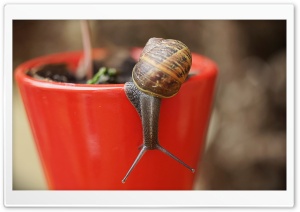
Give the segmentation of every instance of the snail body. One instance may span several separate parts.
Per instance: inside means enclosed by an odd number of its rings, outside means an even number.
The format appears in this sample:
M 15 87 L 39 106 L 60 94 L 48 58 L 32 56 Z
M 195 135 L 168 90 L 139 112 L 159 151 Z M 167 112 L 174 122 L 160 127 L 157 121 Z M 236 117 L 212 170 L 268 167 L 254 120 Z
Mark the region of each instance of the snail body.
M 147 43 L 141 54 L 140 59 L 133 69 L 132 76 L 133 82 L 129 82 L 125 83 L 124 89 L 127 97 L 137 111 L 141 119 L 143 130 L 143 145 L 137 157 L 122 181 L 124 183 L 145 152 L 148 150 L 159 150 L 171 157 L 193 172 L 196 171 L 190 167 L 159 144 L 158 135 L 158 125 L 161 101 L 162 98 L 169 98 L 177 94 L 182 84 L 187 78 L 191 65 L 192 58 L 189 50 L 186 45 L 179 41 L 170 39 L 155 38 L 151 38 Z

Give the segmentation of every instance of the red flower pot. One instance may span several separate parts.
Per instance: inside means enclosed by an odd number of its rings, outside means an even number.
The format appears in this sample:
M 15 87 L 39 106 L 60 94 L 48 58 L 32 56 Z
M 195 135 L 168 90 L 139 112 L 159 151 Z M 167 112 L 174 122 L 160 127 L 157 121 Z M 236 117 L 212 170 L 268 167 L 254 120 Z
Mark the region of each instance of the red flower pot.
M 37 58 L 21 64 L 16 70 L 15 75 L 31 127 L 34 138 L 48 184 L 49 189 L 64 190 L 70 189 L 79 190 L 107 190 L 111 189 L 118 190 L 130 189 L 149 190 L 182 190 L 189 190 L 193 188 L 195 175 L 183 166 L 158 150 L 147 151 L 129 177 L 125 184 L 121 182 L 139 152 L 138 148 L 142 143 L 142 128 L 140 119 L 136 111 L 125 95 L 123 84 L 94 85 L 51 82 L 38 80 L 26 75 L 28 69 L 45 64 L 66 62 L 71 69 L 75 70 L 83 52 L 68 52 Z M 193 54 L 192 70 L 198 73 L 182 85 L 181 89 L 177 95 L 169 99 L 162 99 L 161 111 L 159 122 L 159 136 L 160 144 L 189 165 L 197 170 L 199 161 L 203 152 L 213 98 L 214 89 L 217 72 L 216 66 L 211 60 L 197 54 Z M 132 49 L 132 57 L 139 58 L 140 49 Z M 95 50 L 96 57 L 104 57 L 105 50 Z

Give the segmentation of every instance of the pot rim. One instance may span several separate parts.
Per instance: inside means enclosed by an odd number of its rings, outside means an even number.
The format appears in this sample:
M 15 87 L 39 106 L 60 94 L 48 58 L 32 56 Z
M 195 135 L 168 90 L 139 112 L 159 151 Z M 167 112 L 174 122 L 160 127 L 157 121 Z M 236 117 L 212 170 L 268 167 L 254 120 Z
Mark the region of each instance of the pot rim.
M 51 89 L 68 90 L 98 90 L 119 89 L 123 89 L 125 83 L 115 84 L 80 84 L 59 82 L 37 79 L 27 75 L 26 72 L 31 68 L 47 64 L 60 63 L 66 61 L 70 61 L 70 59 L 77 60 L 76 63 L 78 63 L 80 59 L 83 55 L 83 51 L 66 51 L 37 57 L 26 61 L 18 66 L 15 70 L 15 76 L 18 81 L 24 81 L 24 83 L 28 83 L 35 87 L 39 87 Z M 192 64 L 191 71 L 197 73 L 182 85 L 193 82 L 193 81 L 204 80 L 213 77 L 217 74 L 217 65 L 210 59 L 204 56 L 197 53 L 192 52 Z M 107 52 L 104 48 L 93 49 L 93 56 L 100 59 L 106 56 Z M 137 61 L 142 50 L 142 48 L 138 47 L 134 47 L 130 49 L 132 57 Z

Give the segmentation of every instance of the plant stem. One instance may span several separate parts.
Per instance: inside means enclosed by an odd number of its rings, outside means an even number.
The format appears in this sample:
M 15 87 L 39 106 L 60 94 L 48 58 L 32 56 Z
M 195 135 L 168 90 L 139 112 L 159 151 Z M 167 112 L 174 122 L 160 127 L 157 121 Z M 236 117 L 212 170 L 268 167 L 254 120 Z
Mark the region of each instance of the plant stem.
M 80 21 L 81 29 L 82 39 L 84 51 L 84 54 L 80 61 L 76 72 L 76 76 L 78 79 L 82 79 L 85 75 L 87 79 L 91 79 L 93 74 L 92 67 L 92 53 L 91 38 L 89 25 L 87 20 L 82 20 Z

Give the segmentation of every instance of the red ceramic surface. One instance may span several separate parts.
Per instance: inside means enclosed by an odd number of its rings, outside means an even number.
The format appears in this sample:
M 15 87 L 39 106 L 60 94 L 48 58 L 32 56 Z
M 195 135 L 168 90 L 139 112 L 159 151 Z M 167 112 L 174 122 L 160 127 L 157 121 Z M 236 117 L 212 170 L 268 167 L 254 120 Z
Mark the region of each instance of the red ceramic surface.
M 74 189 L 79 190 L 130 190 L 175 190 L 189 190 L 193 188 L 194 180 L 196 175 L 168 156 L 157 150 L 147 151 L 124 184 L 121 181 L 139 153 L 138 147 L 142 144 L 142 128 L 140 119 L 136 111 L 126 97 L 124 91 L 123 84 L 103 85 L 72 84 L 42 81 L 29 77 L 25 73 L 30 68 L 44 64 L 66 62 L 74 70 L 82 54 L 81 52 L 68 52 L 37 58 L 21 64 L 16 70 L 15 75 L 32 130 L 37 148 L 48 184 L 49 189 L 64 190 Z M 216 65 L 209 59 L 193 53 L 193 59 L 192 70 L 198 73 L 183 84 L 178 94 L 172 98 L 162 100 L 161 111 L 159 123 L 159 136 L 160 144 L 189 165 L 197 170 L 204 147 L 213 99 L 214 88 L 217 72 Z M 132 49 L 133 58 L 139 58 L 140 49 Z M 95 50 L 96 57 L 103 57 L 106 53 L 102 50 Z

